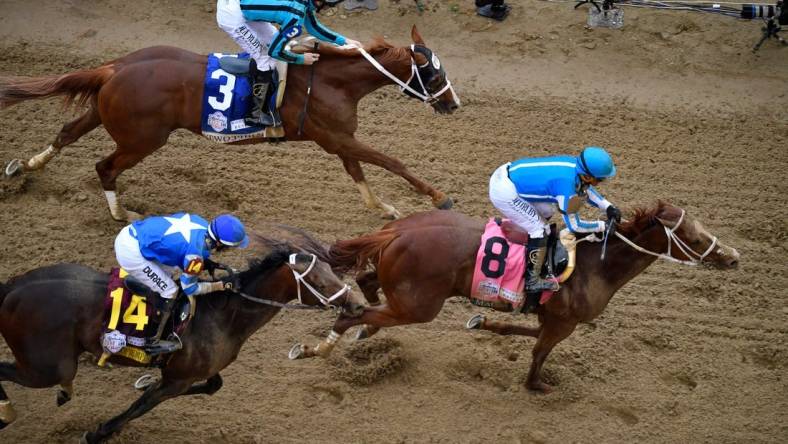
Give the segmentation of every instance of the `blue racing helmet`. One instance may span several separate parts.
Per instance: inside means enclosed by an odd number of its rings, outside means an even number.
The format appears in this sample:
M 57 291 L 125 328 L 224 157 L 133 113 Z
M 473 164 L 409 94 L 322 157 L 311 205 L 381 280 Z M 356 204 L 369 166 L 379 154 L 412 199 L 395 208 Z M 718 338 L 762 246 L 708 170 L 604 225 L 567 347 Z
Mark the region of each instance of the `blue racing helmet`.
M 209 236 L 216 242 L 226 246 L 245 248 L 249 245 L 249 240 L 242 222 L 235 216 L 228 214 L 224 214 L 215 218 L 210 224 L 208 230 Z
M 611 157 L 606 150 L 600 147 L 591 146 L 584 149 L 577 158 L 576 167 L 578 174 L 590 176 L 599 180 L 615 176 L 616 172 L 616 168 Z

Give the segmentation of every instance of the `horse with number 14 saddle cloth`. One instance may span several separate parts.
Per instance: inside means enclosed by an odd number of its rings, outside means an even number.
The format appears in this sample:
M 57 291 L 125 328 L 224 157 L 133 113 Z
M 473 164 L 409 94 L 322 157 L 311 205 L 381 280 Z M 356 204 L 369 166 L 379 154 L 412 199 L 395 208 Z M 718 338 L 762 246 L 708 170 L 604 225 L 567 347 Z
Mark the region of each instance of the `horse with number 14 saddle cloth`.
M 473 276 L 470 301 L 475 305 L 492 308 L 501 311 L 522 311 L 526 306 L 525 276 L 527 263 L 526 256 L 527 233 L 520 230 L 509 221 L 491 217 L 482 234 Z M 551 225 L 551 234 L 548 240 L 548 253 L 541 274 L 544 278 L 553 279 L 555 274 L 559 274 L 565 269 L 568 262 L 566 249 L 556 241 L 555 225 Z M 530 296 L 541 305 L 546 303 L 555 292 L 547 291 Z

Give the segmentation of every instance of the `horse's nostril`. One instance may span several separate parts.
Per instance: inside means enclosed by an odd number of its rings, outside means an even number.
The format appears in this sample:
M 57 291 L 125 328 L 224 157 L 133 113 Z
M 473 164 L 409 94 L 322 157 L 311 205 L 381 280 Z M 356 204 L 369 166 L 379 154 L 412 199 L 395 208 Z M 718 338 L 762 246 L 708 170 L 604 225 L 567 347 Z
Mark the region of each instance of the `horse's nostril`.
M 729 266 L 735 268 L 739 267 L 738 266 L 738 260 L 733 260 L 729 262 Z

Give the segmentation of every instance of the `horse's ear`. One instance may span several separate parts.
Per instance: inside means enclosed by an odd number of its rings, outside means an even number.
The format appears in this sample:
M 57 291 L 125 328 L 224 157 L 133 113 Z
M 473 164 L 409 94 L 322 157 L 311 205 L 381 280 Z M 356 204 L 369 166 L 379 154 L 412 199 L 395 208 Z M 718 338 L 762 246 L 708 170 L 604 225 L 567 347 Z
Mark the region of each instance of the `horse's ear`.
M 411 35 L 412 41 L 417 44 L 421 45 L 425 45 L 425 44 L 415 24 L 414 24 L 412 28 Z

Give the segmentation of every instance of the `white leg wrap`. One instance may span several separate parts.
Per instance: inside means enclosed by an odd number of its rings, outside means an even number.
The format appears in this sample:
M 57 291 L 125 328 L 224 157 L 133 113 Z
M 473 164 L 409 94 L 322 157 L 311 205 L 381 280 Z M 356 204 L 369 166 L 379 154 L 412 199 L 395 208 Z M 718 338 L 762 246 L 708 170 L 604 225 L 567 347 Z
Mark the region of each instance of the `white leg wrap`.
M 28 169 L 35 170 L 39 169 L 43 167 L 57 154 L 57 151 L 51 144 L 46 150 L 33 157 L 28 161 L 27 166 Z
M 114 218 L 120 220 L 126 218 L 126 214 L 125 210 L 118 203 L 117 196 L 115 191 L 105 191 L 105 196 L 111 213 Z
M 0 421 L 5 422 L 3 423 L 9 424 L 15 421 L 17 417 L 16 413 L 11 404 L 10 400 L 4 400 L 0 402 Z
M 339 340 L 340 336 L 339 334 L 332 330 L 326 339 L 326 343 L 330 344 L 334 344 Z

